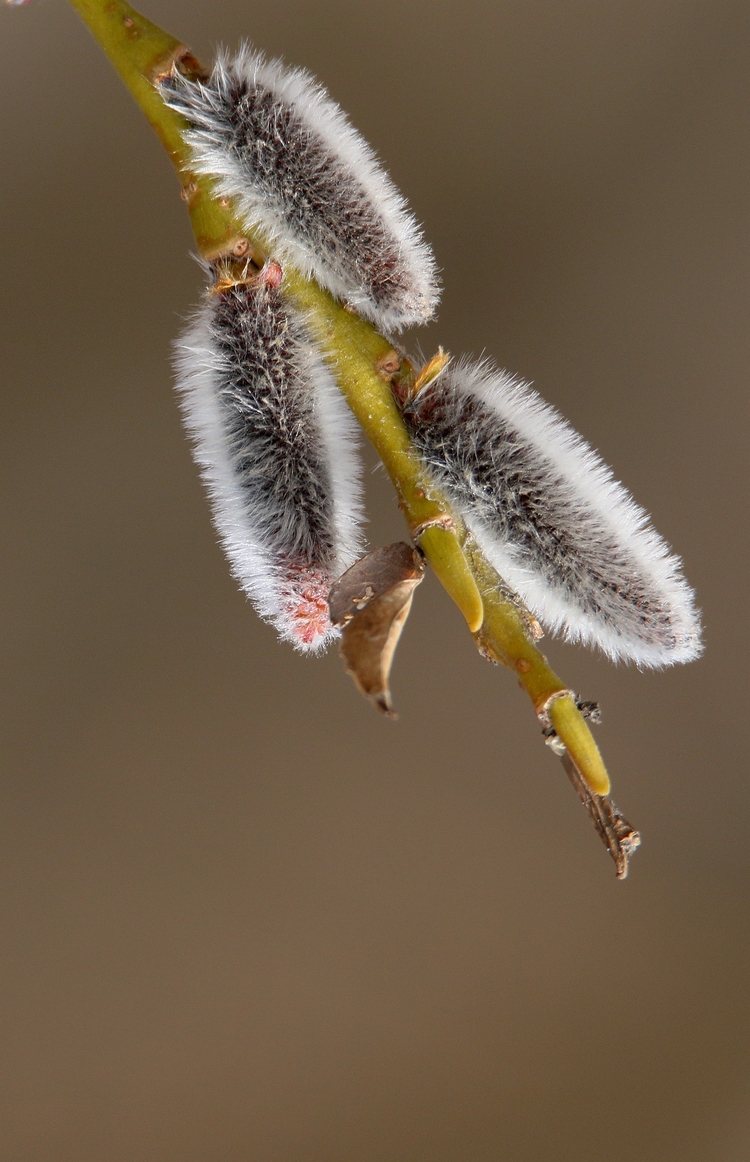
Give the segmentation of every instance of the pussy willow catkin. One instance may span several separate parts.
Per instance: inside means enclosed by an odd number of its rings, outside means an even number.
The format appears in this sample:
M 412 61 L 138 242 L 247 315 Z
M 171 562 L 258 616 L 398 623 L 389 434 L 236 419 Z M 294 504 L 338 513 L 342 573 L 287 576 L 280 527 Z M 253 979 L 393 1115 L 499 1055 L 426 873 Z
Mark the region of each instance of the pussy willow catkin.
M 246 47 L 235 58 L 220 57 L 207 82 L 188 80 L 176 71 L 160 83 L 164 102 L 185 116 L 191 126 L 186 138 L 192 150 L 195 170 L 216 176 L 218 193 L 234 198 L 249 231 L 260 229 L 275 258 L 292 264 L 387 333 L 428 320 L 434 312 L 439 295 L 434 258 L 406 204 L 368 146 L 327 92 L 305 71 L 289 68 Z
M 359 556 L 361 510 L 359 472 L 355 448 L 356 425 L 306 329 L 303 318 L 288 306 L 280 282 L 281 268 L 272 263 L 250 281 L 211 290 L 177 345 L 176 362 L 183 414 L 210 497 L 215 524 L 234 573 L 261 616 L 273 623 L 282 637 L 304 651 L 320 648 L 336 633 L 329 622 L 327 596 L 331 584 Z
M 549 631 L 599 647 L 612 659 L 632 660 L 641 666 L 656 667 L 692 660 L 700 653 L 700 630 L 693 594 L 682 575 L 680 563 L 606 465 L 561 416 L 526 385 L 484 363 L 464 361 L 451 365 L 406 405 L 403 414 L 416 448 L 465 521 L 488 558 Z

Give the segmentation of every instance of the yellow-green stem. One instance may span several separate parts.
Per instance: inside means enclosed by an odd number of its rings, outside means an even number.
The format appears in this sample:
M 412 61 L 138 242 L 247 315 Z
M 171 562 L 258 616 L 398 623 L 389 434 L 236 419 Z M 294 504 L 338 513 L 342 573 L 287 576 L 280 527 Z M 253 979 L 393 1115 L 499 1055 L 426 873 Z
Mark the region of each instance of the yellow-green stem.
M 190 153 L 182 137 L 187 124 L 180 116 L 167 109 L 154 86 L 155 78 L 169 71 L 174 61 L 186 58 L 192 61 L 187 47 L 148 20 L 123 0 L 69 0 L 107 55 L 163 144 L 180 178 L 198 248 L 203 257 L 209 259 L 231 250 L 244 231 L 230 208 L 214 196 L 210 178 L 191 172 Z
M 288 266 L 284 270 L 286 291 L 307 314 L 336 372 L 339 385 L 357 419 L 380 456 L 395 487 L 399 502 L 411 532 L 446 590 L 462 612 L 483 654 L 512 669 L 529 695 L 538 715 L 548 714 L 555 730 L 591 787 L 598 795 L 607 792 L 609 783 L 597 746 L 566 688 L 533 643 L 523 614 L 503 593 L 501 581 L 476 546 L 467 541 L 465 528 L 429 477 L 414 451 L 382 365 L 392 353 L 391 344 L 364 320 L 346 310 L 323 289 Z M 190 154 L 183 137 L 187 122 L 163 103 L 153 83 L 176 63 L 197 76 L 201 68 L 183 44 L 154 25 L 123 0 L 69 0 L 110 59 L 161 140 L 180 178 L 199 252 L 207 260 L 231 254 L 238 241 L 246 238 L 257 253 L 266 251 L 263 238 L 238 219 L 230 203 L 215 196 L 210 179 L 192 172 Z
M 605 795 L 609 792 L 610 786 L 609 779 L 600 754 L 586 723 L 572 696 L 568 694 L 553 699 L 548 708 L 548 715 L 552 726 L 560 738 L 564 740 L 567 751 L 578 769 L 586 774 L 586 778 L 591 788 L 596 794 Z
M 306 311 L 317 332 L 319 342 L 336 368 L 339 386 L 363 429 L 380 456 L 396 489 L 400 506 L 412 532 L 439 579 L 464 615 L 473 632 L 482 622 L 482 601 L 475 581 L 455 534 L 438 524 L 453 521 L 448 504 L 426 477 L 422 466 L 413 452 L 409 436 L 387 380 L 377 368 L 392 350 L 391 344 L 361 318 L 347 311 L 315 283 L 286 268 L 286 287 L 298 307 Z

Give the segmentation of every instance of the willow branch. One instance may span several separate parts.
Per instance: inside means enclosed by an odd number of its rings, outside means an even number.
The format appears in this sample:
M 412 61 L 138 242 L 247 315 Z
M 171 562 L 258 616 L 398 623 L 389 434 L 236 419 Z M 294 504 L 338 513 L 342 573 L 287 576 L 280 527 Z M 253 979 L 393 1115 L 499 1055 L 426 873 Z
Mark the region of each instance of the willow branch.
M 391 390 L 390 381 L 402 367 L 392 344 L 363 319 L 347 311 L 322 288 L 288 266 L 284 270 L 286 290 L 311 319 L 349 405 L 385 465 L 412 536 L 446 590 L 464 616 L 482 655 L 511 669 L 531 699 L 536 714 L 548 728 L 552 728 L 588 787 L 597 795 L 606 795 L 610 784 L 602 758 L 572 694 L 534 644 L 533 622 L 477 547 L 415 453 Z M 238 219 L 229 200 L 215 196 L 210 178 L 192 172 L 190 154 L 183 137 L 187 122 L 162 102 L 154 82 L 174 67 L 193 77 L 206 75 L 187 47 L 144 18 L 124 0 L 69 0 L 114 65 L 164 145 L 181 182 L 199 252 L 207 262 L 247 252 L 248 244 L 256 258 L 267 253 L 263 237 Z

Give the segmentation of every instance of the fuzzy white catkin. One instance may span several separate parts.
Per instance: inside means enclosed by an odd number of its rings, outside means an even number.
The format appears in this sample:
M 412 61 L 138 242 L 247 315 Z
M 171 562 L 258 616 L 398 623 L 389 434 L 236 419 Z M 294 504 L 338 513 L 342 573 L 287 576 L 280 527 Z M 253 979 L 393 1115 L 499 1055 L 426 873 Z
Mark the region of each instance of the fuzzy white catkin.
M 221 56 L 207 81 L 191 81 L 176 71 L 159 84 L 164 101 L 187 118 L 191 129 L 184 135 L 192 151 L 194 169 L 216 177 L 218 193 L 234 199 L 249 231 L 259 228 L 275 259 L 291 263 L 388 334 L 432 318 L 439 296 L 435 260 L 404 200 L 378 162 L 374 153 L 326 91 L 307 73 L 245 47 L 233 58 Z
M 361 493 L 354 421 L 319 352 L 312 343 L 303 318 L 289 306 L 281 288 L 260 279 L 209 293 L 177 345 L 176 364 L 183 416 L 210 496 L 214 521 L 233 572 L 261 616 L 275 625 L 281 637 L 304 651 L 316 651 L 338 633 L 330 624 L 327 597 L 332 582 L 357 559 L 361 548 Z
M 469 527 L 487 557 L 548 630 L 597 647 L 614 660 L 630 660 L 645 668 L 691 661 L 701 653 L 699 620 L 692 591 L 682 575 L 680 562 L 601 459 L 571 427 L 527 385 L 483 362 L 463 361 L 450 365 L 406 406 L 403 414 L 416 448 Z

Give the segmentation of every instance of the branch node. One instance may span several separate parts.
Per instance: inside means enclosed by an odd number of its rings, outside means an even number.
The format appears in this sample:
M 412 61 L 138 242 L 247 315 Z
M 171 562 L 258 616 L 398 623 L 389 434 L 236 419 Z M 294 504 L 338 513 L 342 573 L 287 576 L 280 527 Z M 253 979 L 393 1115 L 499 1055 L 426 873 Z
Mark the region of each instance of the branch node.
M 413 539 L 417 544 L 428 529 L 438 528 L 453 532 L 455 528 L 455 523 L 452 516 L 447 513 L 440 513 L 435 516 L 420 523 L 411 530 Z
M 562 698 L 570 697 L 577 706 L 579 706 L 577 696 L 573 691 L 567 688 L 562 688 L 557 690 L 547 697 L 545 701 L 537 708 L 537 715 L 544 728 L 545 739 L 551 743 L 551 739 L 556 733 L 551 723 L 550 710 L 554 702 Z
M 375 364 L 376 373 L 385 381 L 390 382 L 393 377 L 399 370 L 401 366 L 403 355 L 393 347 L 390 350 L 376 359 Z

